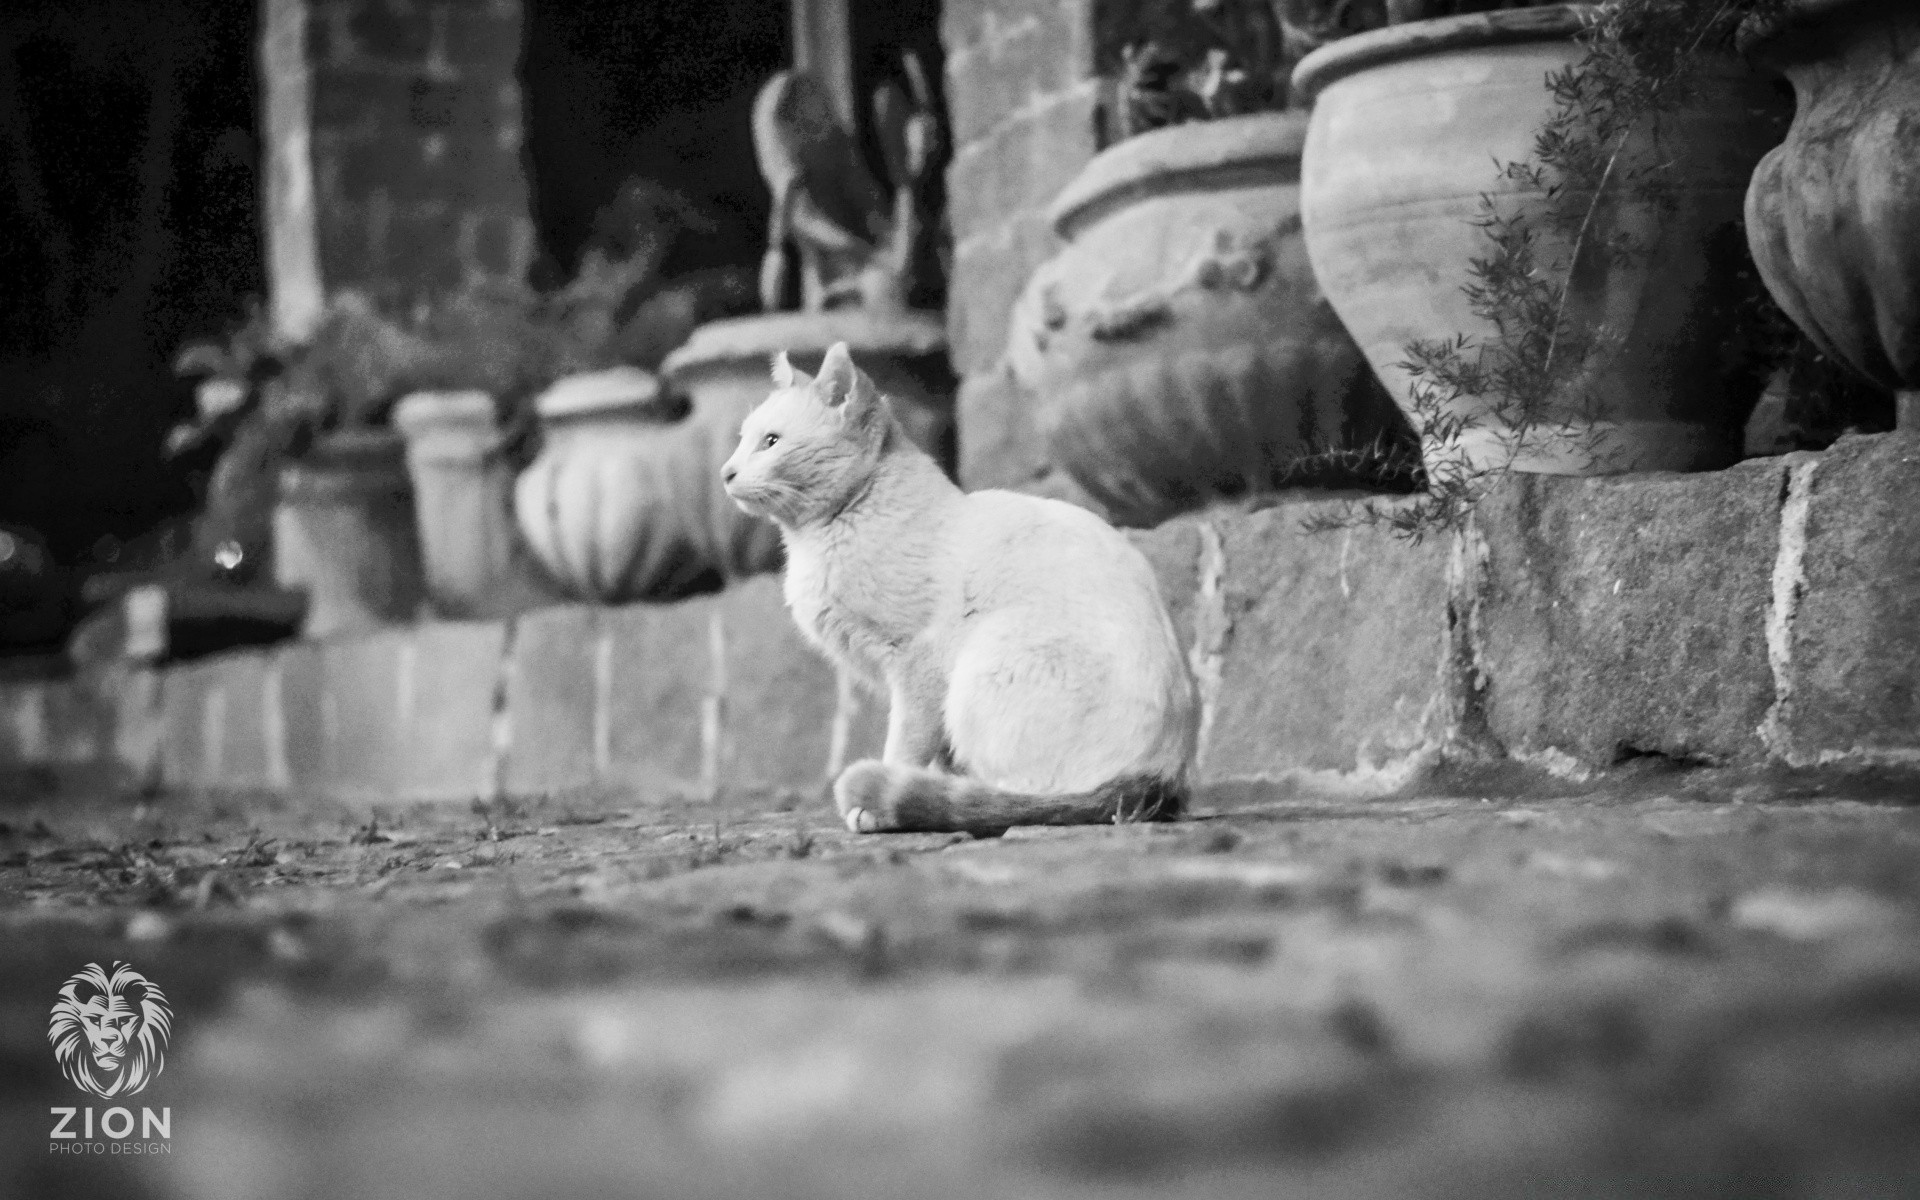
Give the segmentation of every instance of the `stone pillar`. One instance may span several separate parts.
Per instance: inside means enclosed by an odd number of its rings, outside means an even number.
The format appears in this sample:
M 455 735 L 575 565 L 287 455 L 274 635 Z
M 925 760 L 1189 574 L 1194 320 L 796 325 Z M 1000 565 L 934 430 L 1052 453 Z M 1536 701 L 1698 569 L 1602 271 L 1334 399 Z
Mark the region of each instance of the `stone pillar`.
M 262 0 L 259 55 L 265 147 L 263 195 L 265 236 L 272 320 L 279 335 L 299 342 L 311 334 L 321 317 L 324 301 L 317 248 L 311 149 L 311 84 L 307 60 L 307 0 Z
M 1096 0 L 946 0 L 942 28 L 954 152 L 947 179 L 954 250 L 947 319 L 953 364 L 963 381 L 959 398 L 960 476 L 968 488 L 1033 486 L 1044 471 L 1044 460 L 1023 406 L 1000 365 L 1011 308 L 1033 270 L 1058 248 L 1043 214 L 1049 202 L 1104 144 L 1103 89 L 1096 72 Z
M 402 302 L 483 279 L 522 276 L 536 246 L 522 155 L 521 96 L 515 73 L 522 37 L 521 0 L 263 0 L 272 49 L 262 48 L 269 65 L 267 125 L 273 162 L 298 159 L 298 102 L 308 104 L 311 190 L 304 217 L 312 227 L 313 257 L 327 290 L 353 286 Z M 299 171 L 290 168 L 279 192 L 268 195 L 276 297 L 295 286 L 282 271 L 298 273 Z M 290 80 L 302 63 L 282 62 L 296 36 L 297 11 L 305 10 L 304 88 Z
M 812 75 L 824 84 L 842 124 L 850 128 L 855 126 L 856 115 L 853 92 L 852 35 L 848 0 L 790 0 L 791 36 L 794 68 Z

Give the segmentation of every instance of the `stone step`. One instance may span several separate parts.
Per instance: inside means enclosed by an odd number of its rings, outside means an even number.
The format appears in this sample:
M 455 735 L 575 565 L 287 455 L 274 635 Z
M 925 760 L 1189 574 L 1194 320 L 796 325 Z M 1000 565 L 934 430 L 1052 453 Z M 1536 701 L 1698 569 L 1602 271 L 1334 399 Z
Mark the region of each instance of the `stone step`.
M 1308 533 L 1305 522 L 1339 512 L 1335 501 L 1288 500 L 1254 511 L 1214 511 L 1133 535 L 1156 567 L 1203 689 L 1202 781 L 1283 783 L 1309 793 L 1375 795 L 1413 786 L 1444 764 L 1516 764 L 1576 781 L 1646 755 L 1708 766 L 1920 770 L 1920 435 L 1901 433 L 1844 439 L 1828 452 L 1751 461 L 1718 473 L 1577 479 L 1517 476 L 1486 500 L 1467 529 L 1410 543 L 1374 526 Z M 72 679 L 0 682 L 0 790 L 62 776 L 151 787 L 316 794 L 353 801 L 465 801 L 519 796 L 710 795 L 718 791 L 815 795 L 842 763 L 879 750 L 885 704 L 857 692 L 798 637 L 771 577 L 670 606 L 552 607 L 507 621 L 427 624 L 217 656 L 159 670 L 122 666 Z

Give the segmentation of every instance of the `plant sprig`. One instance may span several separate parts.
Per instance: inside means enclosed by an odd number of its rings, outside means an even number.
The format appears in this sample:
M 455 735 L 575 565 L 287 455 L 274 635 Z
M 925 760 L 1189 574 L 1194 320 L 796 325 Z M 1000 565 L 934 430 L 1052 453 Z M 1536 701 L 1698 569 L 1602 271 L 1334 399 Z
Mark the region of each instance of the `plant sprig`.
M 1613 452 L 1591 421 L 1600 403 L 1587 381 L 1621 346 L 1621 332 L 1568 312 L 1576 263 L 1626 265 L 1653 251 L 1630 228 L 1612 228 L 1600 216 L 1609 205 L 1622 200 L 1660 217 L 1677 206 L 1675 165 L 1664 147 L 1663 120 L 1695 101 L 1705 65 L 1732 50 L 1742 25 L 1779 19 L 1790 0 L 1719 0 L 1708 7 L 1681 0 L 1618 0 L 1591 10 L 1579 38 L 1584 55 L 1546 78 L 1553 105 L 1526 160 L 1497 163 L 1498 188 L 1481 195 L 1474 224 L 1486 238 L 1488 253 L 1470 259 L 1463 291 L 1474 315 L 1492 327 L 1492 336 L 1412 341 L 1397 367 L 1410 378 L 1410 418 L 1424 448 L 1425 493 L 1410 501 L 1369 500 L 1308 520 L 1310 530 L 1380 526 L 1409 541 L 1460 528 L 1476 505 L 1527 451 L 1546 445 L 1586 458 L 1588 467 L 1601 466 Z M 1480 430 L 1500 448 L 1496 462 L 1473 463 L 1463 441 Z M 1764 321 L 1770 300 L 1759 290 L 1752 299 L 1754 321 Z M 1514 192 L 1537 192 L 1540 203 L 1515 207 Z M 1478 413 L 1461 410 L 1468 397 L 1482 402 Z

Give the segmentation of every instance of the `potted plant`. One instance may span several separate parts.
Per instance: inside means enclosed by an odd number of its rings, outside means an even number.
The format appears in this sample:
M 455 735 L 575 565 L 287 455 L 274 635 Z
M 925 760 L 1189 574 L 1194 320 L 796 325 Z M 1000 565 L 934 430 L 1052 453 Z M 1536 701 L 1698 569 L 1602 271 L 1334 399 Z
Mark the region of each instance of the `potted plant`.
M 708 535 L 708 452 L 704 431 L 688 420 L 685 398 L 662 387 L 656 371 L 663 357 L 705 319 L 744 308 L 752 287 L 745 273 L 723 268 L 663 279 L 662 266 L 678 239 L 709 227 L 705 216 L 676 194 L 650 181 L 630 180 L 599 216 L 577 275 L 541 303 L 537 319 L 563 332 L 573 351 L 574 370 L 560 374 L 531 401 L 540 431 L 540 450 L 514 484 L 514 512 L 526 541 L 553 581 L 576 599 L 602 603 L 673 599 L 715 586 L 719 575 Z
M 1672 0 L 1626 0 L 1610 6 L 1562 5 L 1423 20 L 1346 38 L 1312 53 L 1294 69 L 1294 89 L 1315 103 L 1303 164 L 1303 217 L 1313 266 L 1335 307 L 1421 436 L 1430 507 L 1410 520 L 1458 516 L 1484 478 L 1506 470 L 1582 474 L 1643 469 L 1708 469 L 1736 460 L 1760 371 L 1726 361 L 1753 322 L 1755 292 L 1740 233 L 1741 199 L 1753 167 L 1784 131 L 1787 112 L 1769 83 L 1729 52 L 1740 17 L 1729 5 L 1695 6 Z
M 219 537 L 214 559 L 230 576 L 260 578 L 259 562 L 270 562 L 273 583 L 307 596 L 302 631 L 314 637 L 412 615 L 421 596 L 419 555 L 401 439 L 388 425 L 390 363 L 402 349 L 402 334 L 357 292 L 336 295 L 312 340 L 302 345 L 280 339 L 259 309 L 227 340 L 187 346 L 178 363 L 182 373 L 200 376 L 197 419 L 174 429 L 169 450 L 186 454 L 202 443 L 226 443 L 212 476 L 196 538 Z
M 1147 40 L 1120 49 L 1117 109 L 1122 140 L 1095 157 L 1054 201 L 1047 215 L 1065 246 L 1035 272 L 1013 312 L 1006 356 L 1014 376 L 1034 404 L 1050 458 L 1121 523 L 1148 525 L 1217 497 L 1289 485 L 1359 483 L 1350 452 L 1403 440 L 1407 432 L 1314 280 L 1300 233 L 1298 179 L 1308 115 L 1286 109 L 1286 62 L 1309 26 L 1345 20 L 1347 6 L 1254 3 L 1249 0 L 1182 0 L 1150 8 L 1140 21 Z
M 1895 0 L 1775 0 L 1749 15 L 1742 40 L 1757 58 L 1784 71 L 1796 91 L 1797 109 L 1785 140 L 1761 161 L 1746 196 L 1745 214 L 1752 253 L 1774 298 L 1818 346 L 1884 388 L 1900 390 L 1899 426 L 1920 429 L 1920 154 L 1910 131 L 1920 119 L 1920 6 Z
M 540 454 L 515 484 L 515 510 L 529 544 L 550 575 L 574 598 L 600 603 L 675 599 L 717 586 L 719 574 L 709 541 L 709 465 L 705 431 L 685 418 L 685 404 L 664 391 L 656 374 L 629 365 L 564 378 L 539 396 L 535 403 L 544 437 Z
M 912 55 L 905 58 L 905 87 L 885 83 L 873 97 L 873 124 L 890 190 L 883 190 L 866 169 L 855 134 L 839 125 L 824 87 L 803 72 L 782 72 L 763 88 L 755 104 L 753 131 L 760 167 L 773 195 L 773 213 L 759 291 L 763 314 L 702 324 L 661 366 L 672 388 L 691 400 L 691 421 L 705 439 L 710 554 L 729 577 L 774 570 L 781 564 L 779 537 L 772 523 L 742 514 L 721 491 L 718 469 L 733 449 L 742 416 L 766 396 L 771 355 L 784 350 L 805 370 L 836 341 L 845 341 L 891 399 L 910 436 L 950 468 L 954 457 L 951 372 L 946 359 L 944 320 L 936 307 L 939 291 L 925 206 L 941 143 L 930 85 Z

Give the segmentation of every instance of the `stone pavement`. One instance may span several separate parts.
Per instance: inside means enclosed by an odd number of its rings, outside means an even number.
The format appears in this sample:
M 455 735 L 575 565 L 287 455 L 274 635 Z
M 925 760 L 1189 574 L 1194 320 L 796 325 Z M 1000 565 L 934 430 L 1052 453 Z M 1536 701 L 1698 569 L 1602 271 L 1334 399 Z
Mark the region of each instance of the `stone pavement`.
M 1502 797 L 1460 786 L 1367 802 L 1290 799 L 1270 789 L 1217 790 L 1181 824 L 1015 832 L 1000 840 L 844 834 L 817 797 L 741 796 L 703 805 L 528 804 L 368 812 L 281 799 L 65 803 L 0 811 L 0 1194 L 17 1197 L 283 1198 L 1037 1196 L 1891 1196 L 1920 1194 L 1920 819 L 1895 785 L 1673 769 L 1660 763 L 1596 792 Z M 61 982 L 88 961 L 127 958 L 169 993 L 177 1016 L 165 1073 L 134 1102 L 173 1110 L 166 1156 L 81 1158 L 48 1154 L 49 1107 L 84 1100 L 54 1070 L 46 1014 Z

